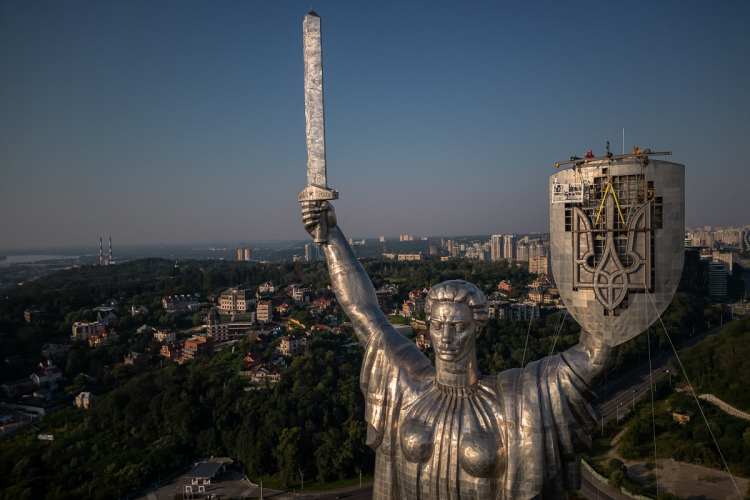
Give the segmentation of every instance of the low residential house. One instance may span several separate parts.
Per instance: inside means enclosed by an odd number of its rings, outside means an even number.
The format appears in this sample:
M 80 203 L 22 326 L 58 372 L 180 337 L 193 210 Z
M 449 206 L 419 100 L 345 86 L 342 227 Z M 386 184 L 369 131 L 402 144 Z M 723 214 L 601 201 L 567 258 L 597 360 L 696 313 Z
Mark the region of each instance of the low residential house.
M 429 349 L 431 346 L 431 338 L 429 330 L 418 330 L 415 341 L 416 345 L 421 349 Z
M 693 412 L 681 410 L 673 410 L 673 420 L 677 422 L 682 425 L 689 423 L 693 415 Z
M 148 366 L 149 362 L 149 357 L 145 354 L 131 351 L 124 356 L 124 364 L 126 365 L 144 367 Z
M 418 296 L 404 302 L 402 306 L 402 312 L 404 316 L 411 317 L 416 317 L 420 312 L 424 310 L 425 306 L 425 298 L 421 296 Z
M 131 314 L 134 315 L 139 314 L 142 316 L 147 316 L 149 312 L 149 309 L 144 306 L 138 306 L 132 305 L 131 308 Z
M 542 289 L 536 288 L 537 289 L 533 289 L 529 292 L 528 296 L 531 301 L 538 302 L 543 302 L 544 298 L 544 293 Z
M 161 347 L 160 354 L 170 360 L 175 361 L 181 359 L 182 355 L 182 344 L 178 342 L 170 342 L 162 345 Z
M 261 363 L 251 368 L 252 376 L 252 382 L 257 383 L 261 383 L 267 381 L 272 382 L 276 382 L 280 381 L 281 371 L 277 365 L 269 363 Z
M 268 300 L 262 300 L 257 302 L 256 317 L 256 321 L 261 324 L 270 323 L 273 319 L 273 305 L 272 301 Z
M 259 286 L 259 292 L 264 293 L 268 293 L 272 294 L 278 292 L 278 288 L 272 281 L 268 281 Z
M 72 334 L 71 336 L 72 340 L 88 341 L 91 335 L 102 329 L 106 325 L 100 320 L 93 322 L 75 322 L 72 326 Z
M 112 325 L 117 321 L 118 317 L 113 311 L 100 311 L 97 316 L 97 322 L 100 322 L 105 325 Z
M 176 339 L 176 333 L 169 329 L 159 329 L 154 335 L 154 339 L 160 343 L 169 342 L 174 342 Z
M 312 302 L 311 305 L 312 307 L 320 309 L 324 309 L 331 305 L 332 304 L 332 300 L 328 298 L 320 297 Z
M 33 310 L 27 309 L 24 313 L 24 318 L 27 323 L 31 323 L 36 322 L 41 320 L 43 312 L 38 310 Z
M 546 288 L 550 286 L 550 282 L 547 276 L 543 274 L 544 275 L 541 275 L 532 282 L 532 287 L 535 288 Z
M 260 363 L 262 358 L 262 355 L 260 351 L 255 351 L 248 354 L 244 359 L 246 366 L 251 367 L 256 365 Z
M 200 297 L 198 293 L 193 296 L 189 295 L 179 295 L 167 296 L 162 299 L 162 305 L 165 310 L 172 312 L 183 312 L 198 309 L 200 306 Z
M 307 303 L 311 302 L 312 291 L 310 287 L 305 285 L 299 284 L 293 284 L 291 292 L 292 298 L 297 302 L 303 303 Z
M 279 347 L 279 352 L 287 356 L 293 355 L 298 349 L 307 347 L 307 337 L 294 337 L 286 336 L 281 338 L 281 343 Z
M 62 378 L 62 371 L 57 367 L 54 364 L 51 360 L 48 360 L 39 364 L 40 369 L 29 377 L 36 388 L 48 383 L 51 388 L 55 388 L 57 385 L 57 381 Z
M 48 344 L 43 344 L 41 351 L 41 356 L 47 358 L 47 359 L 51 358 L 64 356 L 70 349 L 70 345 Z
M 424 294 L 422 290 L 411 290 L 408 295 L 410 300 L 418 297 L 422 297 Z
M 219 298 L 219 305 L 222 313 L 228 314 L 231 313 L 237 313 L 244 314 L 254 310 L 256 303 L 256 299 L 253 293 L 242 286 L 235 286 L 224 291 Z
M 292 305 L 284 303 L 281 303 L 276 309 L 279 313 L 280 315 L 285 316 L 291 313 L 294 309 Z
M 102 328 L 97 332 L 91 335 L 88 341 L 89 345 L 92 347 L 106 346 L 117 341 L 119 337 L 113 328 L 108 329 Z
M 190 339 L 185 341 L 182 351 L 182 361 L 191 360 L 203 356 L 210 356 L 213 352 L 213 345 L 214 343 L 213 338 L 209 337 L 194 336 Z
M 136 330 L 136 334 L 147 334 L 152 333 L 154 329 L 148 325 L 144 324 Z
M 272 353 L 270 359 L 269 363 L 270 363 L 277 366 L 278 367 L 282 370 L 286 369 L 287 365 L 284 356 L 277 353 Z
M 497 288 L 502 291 L 509 292 L 513 290 L 513 286 L 511 282 L 512 281 L 505 279 L 507 280 L 503 280 L 498 284 Z
M 33 382 L 31 378 L 25 378 L 18 380 L 4 383 L 0 386 L 6 393 L 7 397 L 11 398 L 25 393 L 29 389 L 33 387 Z
M 87 409 L 91 407 L 96 399 L 94 395 L 89 392 L 81 392 L 75 399 L 74 403 L 77 408 L 83 409 Z

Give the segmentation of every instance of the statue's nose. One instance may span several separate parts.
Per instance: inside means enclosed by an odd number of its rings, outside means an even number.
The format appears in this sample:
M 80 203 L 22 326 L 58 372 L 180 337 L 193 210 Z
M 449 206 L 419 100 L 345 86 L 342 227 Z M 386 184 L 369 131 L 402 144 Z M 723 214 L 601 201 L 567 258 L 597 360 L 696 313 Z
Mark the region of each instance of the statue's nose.
M 452 342 L 452 328 L 450 324 L 445 324 L 442 331 L 441 340 L 443 344 L 448 344 Z

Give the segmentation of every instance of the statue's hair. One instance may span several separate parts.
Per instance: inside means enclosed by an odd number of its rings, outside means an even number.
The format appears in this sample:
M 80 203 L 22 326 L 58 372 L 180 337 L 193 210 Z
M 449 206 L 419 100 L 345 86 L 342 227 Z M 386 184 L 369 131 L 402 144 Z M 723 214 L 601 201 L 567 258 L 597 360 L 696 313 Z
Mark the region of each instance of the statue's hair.
M 432 287 L 426 298 L 425 307 L 426 316 L 428 321 L 430 320 L 433 302 L 446 302 L 463 303 L 469 306 L 472 312 L 474 321 L 483 327 L 486 323 L 488 318 L 488 306 L 485 295 L 474 284 L 461 280 L 449 280 Z

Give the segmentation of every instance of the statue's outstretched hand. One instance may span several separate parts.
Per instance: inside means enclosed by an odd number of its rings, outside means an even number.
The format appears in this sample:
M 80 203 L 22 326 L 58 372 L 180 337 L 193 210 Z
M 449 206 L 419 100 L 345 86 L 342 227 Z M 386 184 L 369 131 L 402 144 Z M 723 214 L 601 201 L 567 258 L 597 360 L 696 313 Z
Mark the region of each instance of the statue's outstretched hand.
M 333 207 L 326 201 L 321 202 L 311 201 L 302 202 L 302 209 L 303 221 L 305 229 L 317 242 L 322 242 L 319 240 L 327 240 L 327 235 L 328 231 L 336 226 L 337 220 Z

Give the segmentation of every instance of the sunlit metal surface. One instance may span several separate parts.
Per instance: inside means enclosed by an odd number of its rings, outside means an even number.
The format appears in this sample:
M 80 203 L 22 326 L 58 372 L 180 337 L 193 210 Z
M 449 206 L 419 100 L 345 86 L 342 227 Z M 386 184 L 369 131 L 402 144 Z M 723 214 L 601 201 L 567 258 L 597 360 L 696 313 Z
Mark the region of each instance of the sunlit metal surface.
M 685 165 L 645 158 L 619 158 L 610 160 L 599 160 L 561 171 L 550 177 L 550 238 L 552 271 L 561 297 L 569 312 L 581 326 L 603 338 L 609 345 L 617 346 L 641 333 L 651 325 L 670 303 L 679 283 L 684 263 L 685 205 L 684 199 Z M 577 184 L 587 186 L 580 201 L 557 204 L 554 191 L 557 184 Z
M 360 384 L 366 399 L 367 444 L 376 450 L 374 499 L 500 499 L 565 498 L 565 491 L 580 488 L 580 453 L 588 449 L 596 420 L 589 403 L 594 397 L 592 390 L 615 351 L 594 335 L 582 334 L 580 344 L 567 351 L 494 376 L 481 376 L 477 367 L 475 341 L 487 319 L 486 297 L 474 285 L 461 281 L 448 281 L 432 287 L 425 304 L 437 359 L 434 367 L 414 343 L 397 333 L 379 309 L 374 287 L 336 223 L 331 206 L 323 209 L 329 226 L 328 241 L 323 247 L 336 297 L 352 322 L 365 351 Z M 305 228 L 313 234 L 322 214 L 317 202 L 302 203 Z

